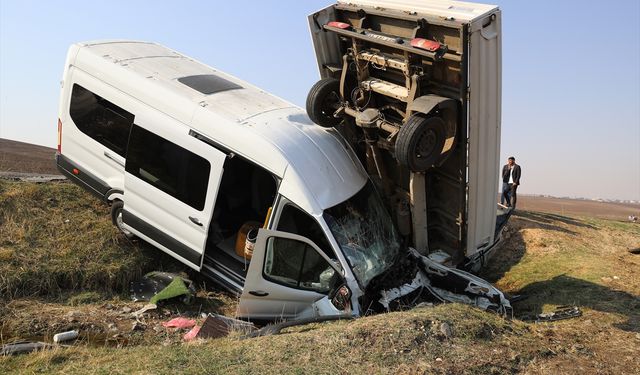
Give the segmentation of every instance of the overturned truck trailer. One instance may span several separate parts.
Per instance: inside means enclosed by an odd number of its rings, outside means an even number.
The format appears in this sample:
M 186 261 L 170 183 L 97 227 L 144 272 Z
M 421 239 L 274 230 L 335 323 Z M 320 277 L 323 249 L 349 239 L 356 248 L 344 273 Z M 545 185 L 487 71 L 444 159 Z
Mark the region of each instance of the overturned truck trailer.
M 497 6 L 442 0 L 419 1 L 413 0 L 357 1 L 340 1 L 309 16 L 308 20 L 321 78 L 312 88 L 307 99 L 307 111 L 312 120 L 321 126 L 337 128 L 349 142 L 370 175 L 375 177 L 395 218 L 397 226 L 407 243 L 424 255 L 430 254 L 449 264 L 475 271 L 481 267 L 489 253 L 500 240 L 500 232 L 509 214 L 496 205 L 499 158 L 501 105 L 501 14 Z

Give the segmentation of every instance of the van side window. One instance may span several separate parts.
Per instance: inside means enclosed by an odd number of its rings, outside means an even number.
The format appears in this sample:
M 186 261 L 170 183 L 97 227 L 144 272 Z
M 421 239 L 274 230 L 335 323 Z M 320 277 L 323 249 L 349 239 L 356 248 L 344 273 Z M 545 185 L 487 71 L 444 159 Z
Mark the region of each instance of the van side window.
M 296 234 L 307 238 L 316 244 L 329 258 L 334 259 L 336 258 L 335 254 L 324 232 L 318 222 L 309 215 L 298 208 L 288 203 L 283 209 L 278 222 L 277 230 L 290 233 Z
M 126 148 L 130 130 L 134 120 L 134 115 L 119 107 L 98 95 L 97 95 L 75 83 L 72 90 L 69 113 L 72 119 L 79 130 L 90 137 L 123 157 L 126 157 Z
M 323 257 L 314 249 L 309 245 L 303 242 L 291 239 L 275 237 L 270 237 L 267 242 L 264 267 L 263 272 L 265 278 L 277 283 L 301 289 L 312 290 L 321 293 L 328 293 L 335 275 L 335 271 Z
M 194 208 L 201 211 L 204 207 L 211 166 L 209 161 L 163 138 L 136 125 L 133 125 L 129 142 L 125 171 L 135 176 Z

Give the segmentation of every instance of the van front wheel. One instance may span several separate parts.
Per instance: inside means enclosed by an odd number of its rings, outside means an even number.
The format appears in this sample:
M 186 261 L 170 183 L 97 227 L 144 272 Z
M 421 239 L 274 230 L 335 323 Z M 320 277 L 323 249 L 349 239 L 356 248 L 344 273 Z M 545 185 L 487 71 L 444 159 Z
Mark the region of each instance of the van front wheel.
M 117 200 L 112 204 L 111 211 L 111 216 L 112 222 L 128 239 L 132 239 L 135 235 L 123 227 L 123 221 L 122 217 L 124 202 L 120 201 L 121 200 Z
M 333 116 L 340 106 L 341 101 L 340 96 L 340 81 L 333 78 L 324 78 L 316 83 L 311 89 L 306 100 L 306 110 L 308 115 L 313 122 L 323 127 L 331 128 L 337 125 L 343 120 Z

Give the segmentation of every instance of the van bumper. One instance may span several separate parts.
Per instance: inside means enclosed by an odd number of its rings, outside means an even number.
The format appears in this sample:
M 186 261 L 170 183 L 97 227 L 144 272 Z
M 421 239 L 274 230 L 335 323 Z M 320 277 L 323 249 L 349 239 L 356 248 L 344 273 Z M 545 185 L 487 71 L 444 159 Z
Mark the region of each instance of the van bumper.
M 56 153 L 55 157 L 57 169 L 72 182 L 82 187 L 103 201 L 107 201 L 107 193 L 111 190 L 110 186 L 99 178 L 92 174 L 83 170 L 74 162 L 60 153 Z

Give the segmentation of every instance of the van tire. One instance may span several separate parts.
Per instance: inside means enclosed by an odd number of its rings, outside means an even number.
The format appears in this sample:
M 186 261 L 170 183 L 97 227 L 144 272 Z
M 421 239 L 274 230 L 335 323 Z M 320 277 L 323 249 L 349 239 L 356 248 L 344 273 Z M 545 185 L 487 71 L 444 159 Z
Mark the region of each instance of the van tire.
M 118 229 L 126 238 L 131 239 L 135 237 L 135 235 L 126 229 L 122 227 L 122 213 L 124 205 L 124 202 L 119 200 L 115 200 L 111 207 L 111 216 L 112 222 Z
M 340 96 L 340 81 L 333 78 L 324 78 L 317 82 L 311 89 L 307 97 L 306 104 L 306 110 L 308 115 L 313 122 L 323 127 L 330 128 L 338 125 L 343 120 L 332 116 L 339 107 L 341 101 Z
M 441 155 L 445 142 L 445 125 L 444 121 L 441 117 L 435 116 L 428 117 L 423 114 L 413 114 L 399 130 L 395 147 L 395 156 L 400 165 L 406 166 L 411 172 L 423 172 L 435 166 Z

